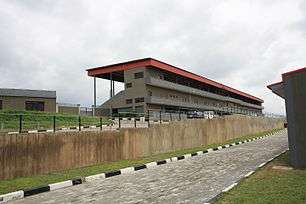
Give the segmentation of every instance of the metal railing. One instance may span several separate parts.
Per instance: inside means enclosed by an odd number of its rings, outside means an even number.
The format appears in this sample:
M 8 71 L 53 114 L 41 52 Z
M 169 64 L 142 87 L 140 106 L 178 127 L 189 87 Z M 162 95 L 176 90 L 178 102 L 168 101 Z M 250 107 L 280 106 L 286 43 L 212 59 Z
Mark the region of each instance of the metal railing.
M 146 128 L 151 126 L 149 125 L 168 123 L 174 121 L 178 121 L 190 119 L 205 119 L 223 116 L 212 111 L 195 112 L 193 111 L 189 112 L 183 111 L 172 111 L 148 110 L 146 113 L 122 112 L 103 117 L 72 115 L 56 115 L 40 113 L 38 114 L 14 114 L 0 113 L 0 133 L 9 133 L 7 132 L 19 133 L 52 132 L 74 130 L 74 131 L 91 130 L 117 130 L 121 128 Z M 284 118 L 284 116 L 264 113 L 263 117 Z

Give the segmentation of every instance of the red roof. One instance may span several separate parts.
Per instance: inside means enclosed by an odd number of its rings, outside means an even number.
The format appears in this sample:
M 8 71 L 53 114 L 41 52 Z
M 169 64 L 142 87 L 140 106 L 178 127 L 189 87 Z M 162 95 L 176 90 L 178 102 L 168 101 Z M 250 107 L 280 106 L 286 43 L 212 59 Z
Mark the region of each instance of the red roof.
M 256 97 L 238 90 L 222 84 L 212 80 L 196 74 L 190 72 L 174 66 L 160 61 L 155 59 L 149 58 L 143 58 L 145 59 L 140 59 L 126 62 L 99 67 L 88 69 L 87 69 L 89 77 L 90 76 L 97 76 L 103 74 L 112 72 L 121 71 L 147 66 L 151 66 L 170 72 L 189 78 L 203 83 L 208 84 L 221 89 L 237 94 L 262 103 L 265 102 L 261 99 Z
M 274 83 L 267 86 L 267 88 L 269 88 L 273 92 L 283 98 L 285 98 L 284 93 L 284 82 L 282 81 L 280 82 Z M 304 71 L 306 71 L 306 67 L 298 69 L 295 69 L 295 70 L 284 73 L 282 75 L 283 78 L 290 75 Z
M 298 69 L 291 71 L 281 74 L 284 76 L 287 76 L 292 74 L 304 71 L 306 71 L 306 67 Z

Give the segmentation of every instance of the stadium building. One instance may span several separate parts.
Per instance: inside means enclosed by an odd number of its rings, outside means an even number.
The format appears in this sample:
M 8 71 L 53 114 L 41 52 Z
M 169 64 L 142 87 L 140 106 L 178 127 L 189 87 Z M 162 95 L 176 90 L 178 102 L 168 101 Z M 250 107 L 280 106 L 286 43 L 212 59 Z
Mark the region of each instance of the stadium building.
M 169 112 L 178 111 L 182 112 L 195 111 L 213 111 L 218 114 L 231 114 L 235 113 L 239 114 L 258 115 L 262 115 L 263 105 L 264 100 L 230 87 L 209 79 L 152 58 L 145 58 L 116 64 L 93 68 L 87 70 L 89 76 L 94 77 L 94 105 L 96 108 L 96 78 L 100 78 L 110 80 L 110 99 L 98 107 L 105 114 L 114 114 L 122 112 L 132 112 L 145 113 L 149 110 L 153 110 L 165 112 Z M 115 94 L 115 82 L 120 82 L 125 84 L 125 89 Z

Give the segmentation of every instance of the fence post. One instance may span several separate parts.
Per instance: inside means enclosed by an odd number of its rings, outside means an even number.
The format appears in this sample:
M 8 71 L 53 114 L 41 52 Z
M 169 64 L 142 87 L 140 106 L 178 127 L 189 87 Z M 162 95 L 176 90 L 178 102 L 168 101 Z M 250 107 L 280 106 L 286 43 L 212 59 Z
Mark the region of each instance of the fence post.
M 150 114 L 149 110 L 147 111 L 148 117 L 148 129 L 150 126 Z
M 120 114 L 118 114 L 119 117 L 118 122 L 119 128 L 120 130 L 121 126 Z
M 102 132 L 102 117 L 100 117 L 100 129 Z
M 162 111 L 160 111 L 160 125 L 162 122 Z
M 22 133 L 22 127 L 23 115 L 19 115 L 19 133 Z
M 181 111 L 179 111 L 179 119 L 181 122 Z
M 56 116 L 54 114 L 53 119 L 53 132 L 56 132 Z
M 137 116 L 134 116 L 134 128 L 137 128 L 136 119 Z
M 79 116 L 79 131 L 81 131 L 81 116 Z

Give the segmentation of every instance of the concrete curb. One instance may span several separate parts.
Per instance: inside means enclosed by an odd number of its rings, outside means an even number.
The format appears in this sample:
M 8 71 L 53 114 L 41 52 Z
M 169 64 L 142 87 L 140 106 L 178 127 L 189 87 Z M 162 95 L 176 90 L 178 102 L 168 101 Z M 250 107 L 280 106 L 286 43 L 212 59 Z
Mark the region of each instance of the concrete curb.
M 2 195 L 0 195 L 0 204 L 10 201 L 20 199 L 45 192 L 52 191 L 72 186 L 81 184 L 85 182 L 89 182 L 107 178 L 124 174 L 130 173 L 149 168 L 153 168 L 157 166 L 177 161 L 193 157 L 195 156 L 204 155 L 214 151 L 216 151 L 249 142 L 264 138 L 273 135 L 268 133 L 267 135 L 255 138 L 249 139 L 243 141 L 216 147 L 212 149 L 212 148 L 205 150 L 179 156 L 157 161 L 139 165 L 132 167 L 128 167 L 121 169 L 109 172 L 88 176 L 87 177 L 64 181 L 57 183 L 50 184 L 48 185 L 35 188 L 17 191 Z M 238 184 L 239 180 L 238 182 L 231 185 L 221 192 L 226 192 Z M 261 164 L 257 167 L 260 168 L 277 157 L 285 152 L 283 152 L 267 162 Z M 285 131 L 283 130 L 273 133 L 276 134 Z M 254 173 L 254 170 L 251 174 L 251 172 L 247 173 L 250 174 L 249 176 Z M 220 194 L 213 198 L 214 200 Z

